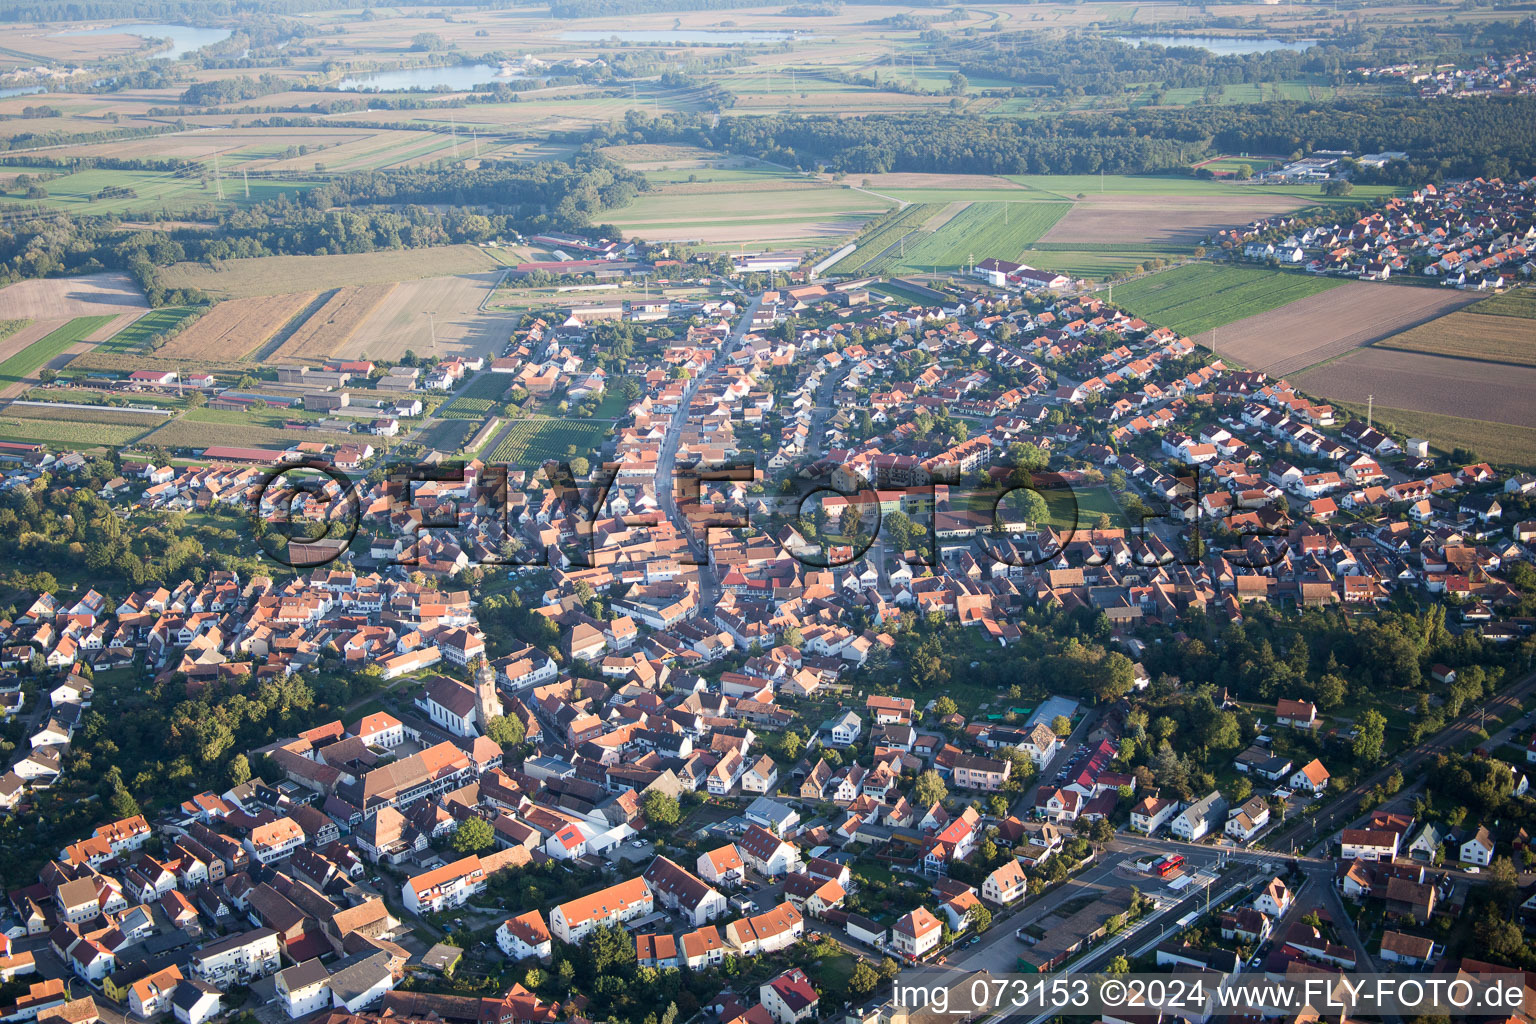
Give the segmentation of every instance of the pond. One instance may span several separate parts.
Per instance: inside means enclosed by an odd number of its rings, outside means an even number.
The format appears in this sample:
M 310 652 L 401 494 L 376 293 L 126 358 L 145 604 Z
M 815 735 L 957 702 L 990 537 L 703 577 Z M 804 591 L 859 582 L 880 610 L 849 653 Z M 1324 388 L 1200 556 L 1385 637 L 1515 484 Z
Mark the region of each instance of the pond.
M 1215 54 L 1225 56 L 1265 53 L 1281 50 L 1300 52 L 1316 45 L 1316 40 L 1287 41 L 1274 38 L 1254 38 L 1177 35 L 1151 35 L 1147 36 L 1119 36 L 1122 41 L 1140 44 L 1150 43 L 1168 47 L 1191 46 L 1205 49 Z
M 443 86 L 455 91 L 468 91 L 479 85 L 495 82 L 499 78 L 515 77 L 501 74 L 497 66 L 484 63 L 414 68 L 361 74 L 343 79 L 335 85 L 340 91 L 377 91 L 382 92 L 419 90 L 430 91 Z
M 130 34 L 147 38 L 169 38 L 172 42 L 172 49 L 155 54 L 152 59 L 174 60 L 201 48 L 221 42 L 231 37 L 233 30 L 222 28 L 203 28 L 184 25 L 160 23 L 133 23 L 82 30 L 76 30 L 58 33 L 63 36 L 110 35 Z
M 621 43 L 653 44 L 710 44 L 714 45 L 775 44 L 794 38 L 807 39 L 812 37 L 779 30 L 673 30 L 619 31 L 581 30 L 562 32 L 560 38 L 567 41 L 604 42 L 615 40 Z

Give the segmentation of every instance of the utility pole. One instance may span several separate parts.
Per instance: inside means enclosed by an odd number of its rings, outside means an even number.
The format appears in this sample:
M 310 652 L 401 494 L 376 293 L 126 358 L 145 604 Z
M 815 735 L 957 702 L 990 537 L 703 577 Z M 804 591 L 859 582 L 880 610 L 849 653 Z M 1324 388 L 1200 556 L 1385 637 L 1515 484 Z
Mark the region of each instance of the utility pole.
M 222 187 L 222 183 L 218 150 L 214 150 L 215 175 L 216 193 L 217 199 L 222 201 L 224 198 L 224 193 Z
M 1373 405 L 1374 395 L 1370 394 L 1368 397 L 1368 408 L 1367 423 L 1368 429 L 1372 426 L 1373 412 Z
M 457 160 L 459 155 L 457 143 L 456 126 L 456 120 L 453 114 L 450 112 L 450 131 L 452 142 L 452 150 L 454 159 Z
M 431 345 L 431 355 L 436 358 L 435 318 L 438 312 L 434 311 L 425 311 L 424 315 L 428 316 Z
M 249 192 L 248 169 L 242 168 L 242 172 L 244 187 L 245 198 L 249 199 L 250 194 Z

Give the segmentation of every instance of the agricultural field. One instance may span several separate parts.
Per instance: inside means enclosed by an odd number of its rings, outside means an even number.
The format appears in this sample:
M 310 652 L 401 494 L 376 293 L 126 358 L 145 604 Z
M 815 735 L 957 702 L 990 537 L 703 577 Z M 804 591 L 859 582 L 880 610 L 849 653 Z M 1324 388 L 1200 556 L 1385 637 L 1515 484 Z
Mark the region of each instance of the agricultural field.
M 103 445 L 123 445 L 131 443 L 166 420 L 163 416 L 118 409 L 73 409 L 18 405 L 13 403 L 0 411 L 0 438 L 9 441 L 46 444 L 83 450 Z
M 219 180 L 210 171 L 204 178 L 165 171 L 96 169 L 92 168 L 53 179 L 45 184 L 48 194 L 42 205 L 69 213 L 95 215 L 153 210 L 178 211 L 220 202 L 236 206 L 245 206 L 286 195 L 293 197 L 314 186 L 316 181 L 258 179 L 246 182 L 226 171 Z M 0 210 L 11 204 L 31 205 L 35 202 L 22 193 L 0 193 Z M 217 197 L 222 180 L 223 200 Z
M 472 245 L 453 245 L 411 250 L 381 250 L 367 253 L 312 256 L 274 256 L 222 261 L 215 270 L 204 263 L 179 263 L 160 271 L 159 283 L 167 289 L 193 287 L 220 298 L 236 298 L 320 291 L 339 287 L 411 281 L 427 277 L 499 270 L 502 266 L 484 250 Z M 5 291 L 0 291 L 0 318 L 5 316 L 3 300 Z
M 426 277 L 401 282 L 375 306 L 361 326 L 335 354 L 341 357 L 398 360 L 408 351 L 444 357 L 499 354 L 516 326 L 515 319 L 482 315 L 477 310 L 490 297 L 502 274 L 481 273 Z M 428 318 L 428 310 L 437 316 Z
M 514 421 L 508 424 L 485 459 L 488 463 L 532 470 L 546 460 L 580 457 L 593 458 L 609 435 L 609 425 L 587 421 L 547 418 L 534 418 Z
M 790 242 L 825 243 L 852 235 L 865 223 L 893 206 L 889 200 L 863 192 L 832 186 L 781 172 L 778 179 L 664 184 L 624 207 L 605 212 L 604 219 L 616 225 L 629 237 L 690 242 L 733 249 Z
M 1536 470 L 1536 428 L 1519 426 L 1480 418 L 1468 418 L 1440 413 L 1389 407 L 1376 402 L 1371 411 L 1375 422 L 1385 428 L 1427 440 L 1434 450 L 1449 455 L 1455 448 L 1464 448 L 1495 464 Z M 1367 414 L 1365 403 L 1338 401 L 1336 405 L 1360 418 Z
M 1026 247 L 1048 230 L 1069 208 L 1069 204 L 1034 202 L 1018 203 L 998 202 L 972 203 L 934 230 L 923 235 L 915 243 L 909 237 L 906 248 L 907 255 L 897 266 L 917 271 L 952 272 L 961 270 L 971 262 L 993 257 L 1015 261 Z
M 100 351 L 118 354 L 128 354 L 146 351 L 153 343 L 167 332 L 202 312 L 201 307 L 167 307 L 151 311 L 141 316 L 96 347 Z
M 1442 412 L 1447 409 L 1474 410 L 1479 418 L 1522 427 L 1536 428 L 1536 405 L 1530 398 L 1536 391 L 1536 367 L 1510 365 L 1367 347 L 1299 375 L 1294 381 L 1310 393 L 1363 405 L 1371 394 L 1383 407 L 1423 412 Z
M 371 311 L 395 287 L 392 283 L 339 288 L 266 358 L 274 362 L 319 363 L 341 351 Z
M 287 448 L 301 441 L 313 441 L 340 444 L 358 440 L 356 435 L 310 429 L 299 430 L 255 425 L 248 420 L 229 423 L 204 421 L 184 416 L 163 425 L 142 439 L 145 444 L 169 448 L 201 449 L 213 445 Z M 369 441 L 379 448 L 380 439 L 369 437 Z
M 1038 242 L 1020 254 L 1020 261 L 1034 267 L 1055 271 L 1071 277 L 1094 281 L 1125 273 L 1134 273 L 1150 261 L 1159 259 L 1170 261 L 1191 257 L 1193 250 L 1187 249 L 1138 247 L 1129 249 L 1117 246 L 1099 245 L 1074 246 L 1069 244 Z
M 1117 286 L 1116 304 L 1156 325 L 1168 326 L 1184 335 L 1195 335 L 1243 318 L 1273 310 L 1301 298 L 1337 287 L 1340 281 L 1273 270 L 1195 262 Z
M 1203 242 L 1218 231 L 1262 217 L 1291 211 L 1301 205 L 1293 195 L 1252 187 L 1234 194 L 1144 193 L 1089 194 L 1075 201 L 1070 211 L 1041 236 L 1042 241 L 1057 243 L 1104 243 L 1131 246 L 1191 246 Z
M 501 404 L 503 395 L 511 383 L 509 375 L 481 372 L 474 377 L 449 400 L 435 410 L 434 415 L 443 419 L 476 420 L 482 419 L 490 412 Z
M 0 319 L 60 320 L 69 318 L 148 309 L 148 304 L 143 294 L 127 274 L 119 272 L 106 272 L 97 274 L 68 278 L 52 278 L 23 280 L 0 289 Z
M 445 419 L 424 426 L 416 436 L 416 442 L 427 448 L 451 454 L 460 450 L 475 432 L 477 428 L 477 422 L 465 419 Z
M 154 353 L 158 358 L 171 359 L 234 361 L 245 358 L 260 348 L 314 298 L 314 294 L 291 294 L 271 297 L 232 300 L 215 305 L 196 323 L 173 338 Z
M 1536 325 L 1516 315 L 1486 315 L 1481 311 L 1483 303 L 1446 315 L 1375 343 L 1378 348 L 1427 353 L 1451 357 L 1536 367 Z
M 1432 320 L 1473 301 L 1465 293 L 1448 290 L 1351 281 L 1259 314 L 1222 326 L 1218 332 L 1204 332 L 1194 339 L 1208 348 L 1215 342 L 1219 354 L 1246 367 L 1277 375 L 1294 373 Z
M 827 274 L 880 274 L 903 259 L 902 240 L 912 235 L 942 209 L 941 205 L 919 203 L 910 205 L 887 216 L 871 231 L 859 239 L 856 250 L 828 269 Z
M 0 363 L 0 387 L 23 381 L 92 333 L 110 323 L 112 316 L 77 317 L 47 333 Z
M 1475 310 L 1470 310 L 1479 314 L 1511 317 L 1527 319 L 1536 319 L 1536 288 L 1527 287 L 1509 291 L 1503 294 L 1492 296 L 1478 303 Z

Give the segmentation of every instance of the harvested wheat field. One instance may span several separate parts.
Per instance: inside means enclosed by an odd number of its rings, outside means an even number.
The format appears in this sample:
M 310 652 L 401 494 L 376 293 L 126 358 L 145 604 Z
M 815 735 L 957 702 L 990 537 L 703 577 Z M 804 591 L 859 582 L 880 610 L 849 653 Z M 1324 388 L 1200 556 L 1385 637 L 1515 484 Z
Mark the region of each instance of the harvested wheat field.
M 408 281 L 439 275 L 484 272 L 502 267 L 488 252 L 470 244 L 415 249 L 383 250 L 366 253 L 315 256 L 299 255 L 262 257 L 222 261 L 215 270 L 205 263 L 181 262 L 161 271 L 160 282 L 167 289 L 195 287 L 222 299 L 274 295 L 342 287 Z
M 1264 313 L 1238 320 L 1219 329 L 1215 338 L 1218 353 L 1247 367 L 1283 377 L 1425 322 L 1474 300 L 1464 293 L 1386 284 L 1350 282 Z M 1195 341 L 1209 348 L 1213 340 L 1211 331 L 1198 335 Z
M 1513 316 L 1487 315 L 1470 310 L 1461 310 L 1382 340 L 1375 347 L 1536 367 L 1536 321 Z
M 175 359 L 207 359 L 227 362 L 241 359 L 258 350 L 314 299 L 316 293 L 294 293 L 284 295 L 231 300 L 218 304 L 192 325 L 171 339 L 154 353 L 157 357 Z
M 372 310 L 395 286 L 390 284 L 340 288 L 267 357 L 270 362 L 321 362 L 340 352 Z
M 0 320 L 28 319 L 37 320 L 54 320 L 146 310 L 148 304 L 143 294 L 127 274 L 119 272 L 107 272 L 98 274 L 69 278 L 40 279 L 21 281 L 0 289 Z
M 1301 374 L 1294 382 L 1310 393 L 1363 405 L 1371 395 L 1378 406 L 1433 413 L 1461 410 L 1479 419 L 1536 428 L 1536 403 L 1530 400 L 1536 393 L 1536 368 L 1492 363 L 1369 347 Z
M 1302 205 L 1295 196 L 1269 195 L 1255 191 L 1253 195 L 1229 196 L 1195 195 L 1084 195 L 1040 240 L 1044 242 L 1107 243 L 1196 245 L 1217 231 L 1264 216 L 1286 212 Z
M 397 360 L 409 349 L 423 356 L 431 355 L 434 325 L 425 314 L 435 312 L 436 354 L 440 356 L 469 355 L 496 356 L 516 325 L 515 318 L 478 314 L 478 309 L 500 279 L 501 274 L 470 274 L 402 282 L 372 310 L 367 319 L 335 355 L 346 358 Z

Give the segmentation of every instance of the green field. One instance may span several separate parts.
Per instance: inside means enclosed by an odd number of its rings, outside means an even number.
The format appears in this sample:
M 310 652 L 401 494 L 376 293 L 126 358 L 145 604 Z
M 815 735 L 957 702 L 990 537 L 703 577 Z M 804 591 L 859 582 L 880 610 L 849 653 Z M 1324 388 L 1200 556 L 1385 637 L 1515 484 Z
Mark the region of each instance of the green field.
M 1191 256 L 1193 249 L 1161 248 L 1157 249 L 1116 247 L 1106 246 L 1102 248 L 1084 244 L 1057 243 L 1053 244 L 1038 243 L 1021 254 L 1021 261 L 1030 265 L 1089 280 L 1100 280 L 1115 274 L 1134 271 L 1148 261 L 1155 259 L 1174 260 Z
M 41 202 L 45 205 L 72 213 L 100 214 L 159 209 L 174 210 L 218 202 L 216 184 L 210 171 L 206 187 L 198 177 L 179 176 L 170 171 L 114 170 L 92 168 L 56 178 L 45 184 L 49 196 Z M 245 195 L 246 187 L 239 177 L 226 174 L 223 178 L 224 203 L 245 206 L 275 198 L 285 192 L 292 198 L 317 183 L 313 181 L 252 180 L 249 184 L 249 199 Z M 0 203 L 35 204 L 23 193 L 0 193 Z M 123 189 L 129 192 L 102 194 L 106 189 Z
M 884 217 L 876 227 L 859 240 L 857 249 L 828 270 L 828 274 L 879 274 L 901 261 L 900 250 L 886 255 L 886 251 L 900 242 L 903 237 L 913 233 L 940 209 L 935 204 L 911 204 Z
M 1191 263 L 1116 286 L 1116 304 L 1153 324 L 1170 327 L 1184 335 L 1195 335 L 1244 318 L 1272 310 L 1295 300 L 1333 288 L 1343 282 L 1284 271 L 1199 263 Z
M 478 416 L 473 420 L 465 418 L 451 418 L 429 424 L 422 429 L 416 440 L 425 447 L 449 453 L 457 452 L 473 435 L 478 426 Z
M 973 262 L 992 257 L 1013 261 L 1071 208 L 1069 203 L 1041 202 L 1012 203 L 988 202 L 971 204 L 935 231 L 921 236 L 914 245 L 912 238 L 907 241 L 906 258 L 896 266 L 920 271 L 955 272 Z
M 15 382 L 25 379 L 86 336 L 110 322 L 113 316 L 77 317 L 0 363 L 0 381 Z
M 1528 319 L 1536 319 L 1536 289 L 1528 287 L 1514 290 L 1488 298 L 1468 308 L 1468 312 Z
M 609 434 L 608 424 L 563 419 L 537 418 L 513 422 L 486 458 L 487 463 L 531 470 L 548 459 L 563 460 L 579 456 L 592 459 Z
M 45 444 L 82 449 L 106 445 L 119 446 L 131 443 L 146 433 L 154 425 L 146 422 L 128 423 L 100 422 L 30 415 L 33 410 L 23 407 L 8 409 L 0 415 L 0 440 L 11 442 Z M 89 415 L 94 410 L 73 410 L 83 415 Z M 63 414 L 71 410 L 58 410 Z M 24 409 L 29 415 L 21 415 Z
M 98 351 L 117 354 L 130 354 L 144 351 L 156 339 L 179 324 L 194 316 L 202 314 L 203 307 L 165 307 L 147 313 L 126 327 L 111 338 L 97 346 Z

